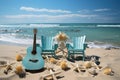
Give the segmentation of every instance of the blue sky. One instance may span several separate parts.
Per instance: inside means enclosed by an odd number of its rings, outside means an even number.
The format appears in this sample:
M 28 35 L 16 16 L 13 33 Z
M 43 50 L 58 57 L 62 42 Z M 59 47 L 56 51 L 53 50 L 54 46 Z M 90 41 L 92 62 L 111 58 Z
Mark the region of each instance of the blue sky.
M 11 23 L 120 23 L 120 8 L 119 3 L 120 5 L 120 0 L 0 0 L 0 24 Z

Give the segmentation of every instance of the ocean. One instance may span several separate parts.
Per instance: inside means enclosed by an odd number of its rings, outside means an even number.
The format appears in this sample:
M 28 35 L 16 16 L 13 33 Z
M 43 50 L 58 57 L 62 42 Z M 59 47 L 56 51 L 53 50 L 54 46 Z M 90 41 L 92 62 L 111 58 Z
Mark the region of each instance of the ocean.
M 89 48 L 120 48 L 120 23 L 26 23 L 22 23 L 20 24 L 0 24 L 0 44 L 11 44 L 20 45 L 24 45 L 28 46 L 33 44 L 33 29 L 36 28 L 37 28 L 38 32 L 37 33 L 37 43 L 41 44 L 40 39 L 41 35 L 48 36 L 54 36 L 60 32 L 64 32 L 65 33 L 69 36 L 70 40 L 73 36 L 79 36 L 86 35 L 86 43 L 87 43 Z

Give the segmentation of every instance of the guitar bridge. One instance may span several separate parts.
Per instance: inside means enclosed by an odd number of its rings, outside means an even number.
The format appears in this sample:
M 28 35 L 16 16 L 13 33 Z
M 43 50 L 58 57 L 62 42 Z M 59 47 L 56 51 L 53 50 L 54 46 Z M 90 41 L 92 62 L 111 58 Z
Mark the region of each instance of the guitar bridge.
M 39 61 L 36 59 L 31 59 L 28 61 L 36 63 L 37 62 Z

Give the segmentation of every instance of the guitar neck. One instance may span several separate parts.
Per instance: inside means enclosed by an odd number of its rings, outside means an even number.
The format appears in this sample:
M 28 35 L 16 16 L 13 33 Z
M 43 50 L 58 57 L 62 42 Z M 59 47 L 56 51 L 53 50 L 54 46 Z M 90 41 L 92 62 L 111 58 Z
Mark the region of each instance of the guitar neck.
M 36 34 L 34 34 L 34 36 L 33 47 L 32 54 L 36 54 Z

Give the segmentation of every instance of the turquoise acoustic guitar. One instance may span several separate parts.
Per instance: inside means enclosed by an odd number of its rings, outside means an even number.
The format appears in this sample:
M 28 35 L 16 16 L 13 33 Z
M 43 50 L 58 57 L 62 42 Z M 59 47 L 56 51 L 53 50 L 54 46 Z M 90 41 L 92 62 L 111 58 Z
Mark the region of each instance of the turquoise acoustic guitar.
M 44 68 L 44 61 L 41 55 L 42 52 L 40 51 L 42 51 L 39 45 L 40 44 L 36 44 L 36 37 L 37 29 L 34 29 L 33 33 L 34 31 L 34 37 L 33 46 L 27 48 L 27 53 L 25 57 L 23 59 L 22 63 L 26 70 L 39 70 Z

